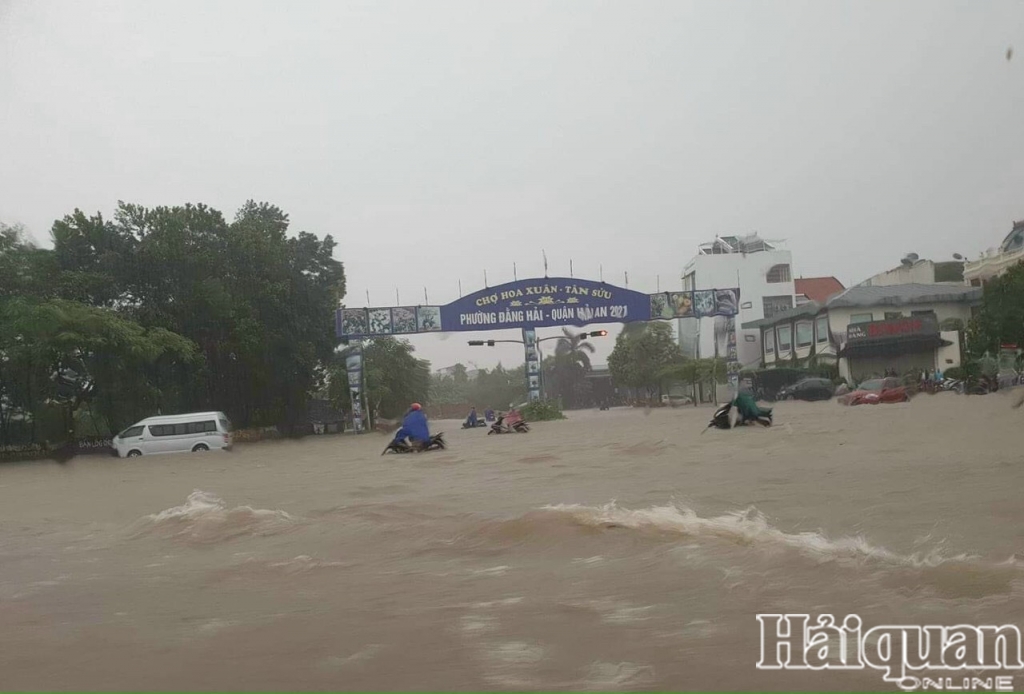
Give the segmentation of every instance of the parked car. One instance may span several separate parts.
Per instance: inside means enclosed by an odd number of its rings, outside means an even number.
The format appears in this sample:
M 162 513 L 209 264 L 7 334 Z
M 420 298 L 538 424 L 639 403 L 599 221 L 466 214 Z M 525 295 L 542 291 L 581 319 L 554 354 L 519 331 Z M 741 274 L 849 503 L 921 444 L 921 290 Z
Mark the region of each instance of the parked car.
M 827 400 L 833 396 L 835 388 L 831 380 L 826 378 L 805 378 L 781 389 L 778 394 L 778 399 L 783 400 L 793 399 L 810 401 Z
M 838 398 L 837 402 L 843 405 L 854 405 L 905 402 L 909 400 L 909 394 L 906 387 L 902 385 L 898 378 L 889 377 L 872 379 L 862 382 L 857 389 Z

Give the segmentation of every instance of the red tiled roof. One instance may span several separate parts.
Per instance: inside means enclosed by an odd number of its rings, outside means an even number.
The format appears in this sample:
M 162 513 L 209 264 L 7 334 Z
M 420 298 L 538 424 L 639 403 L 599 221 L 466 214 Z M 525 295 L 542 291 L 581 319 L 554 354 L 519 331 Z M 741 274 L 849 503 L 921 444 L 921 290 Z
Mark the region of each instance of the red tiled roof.
M 820 303 L 824 303 L 827 299 L 834 295 L 844 291 L 845 287 L 835 277 L 799 278 L 795 280 L 795 290 L 796 294 L 805 296 L 810 300 Z

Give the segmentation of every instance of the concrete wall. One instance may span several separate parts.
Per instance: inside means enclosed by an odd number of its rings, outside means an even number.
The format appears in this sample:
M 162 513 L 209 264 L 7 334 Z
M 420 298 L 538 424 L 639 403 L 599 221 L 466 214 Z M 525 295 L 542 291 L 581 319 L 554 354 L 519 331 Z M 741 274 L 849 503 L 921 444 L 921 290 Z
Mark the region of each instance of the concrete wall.
M 740 310 L 735 319 L 737 339 L 737 356 L 742 365 L 757 364 L 761 357 L 761 334 L 759 330 L 744 330 L 740 327 L 743 323 L 764 318 L 763 297 L 768 296 L 788 296 L 795 303 L 795 286 L 791 252 L 782 250 L 744 254 L 697 255 L 684 268 L 684 278 L 693 273 L 693 286 L 684 289 L 706 289 L 740 287 Z M 715 318 L 685 319 L 679 321 L 680 344 L 685 348 L 689 342 L 696 345 L 696 357 L 709 358 L 715 356 Z M 789 282 L 767 283 L 767 274 L 772 267 L 781 264 L 790 266 Z M 718 337 L 718 354 L 724 358 L 727 353 L 724 334 Z
M 859 286 L 889 286 L 914 283 L 925 284 L 935 284 L 935 274 L 934 263 L 929 260 L 922 260 L 909 267 L 903 265 L 875 275 L 861 283 Z

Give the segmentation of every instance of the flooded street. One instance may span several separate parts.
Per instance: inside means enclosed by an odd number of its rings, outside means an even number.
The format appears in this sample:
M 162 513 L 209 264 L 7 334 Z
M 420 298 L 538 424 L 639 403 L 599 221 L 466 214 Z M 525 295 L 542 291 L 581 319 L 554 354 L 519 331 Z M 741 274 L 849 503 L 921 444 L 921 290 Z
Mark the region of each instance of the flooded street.
M 41 462 L 0 466 L 0 689 L 198 689 L 213 690 L 402 689 L 731 690 L 740 689 L 891 690 L 879 672 L 767 672 L 754 669 L 759 653 L 758 613 L 857 613 L 870 624 L 1024 624 L 1024 463 L 1019 452 L 1024 411 L 1010 409 L 1008 397 L 938 395 L 902 404 L 845 408 L 833 403 L 778 403 L 775 428 L 702 432 L 709 409 L 586 411 L 561 422 L 536 424 L 528 435 L 492 436 L 448 422 L 432 424 L 447 433 L 448 451 L 382 458 L 383 435 L 330 437 L 242 446 L 231 452 L 121 460 L 87 456 L 63 465 Z

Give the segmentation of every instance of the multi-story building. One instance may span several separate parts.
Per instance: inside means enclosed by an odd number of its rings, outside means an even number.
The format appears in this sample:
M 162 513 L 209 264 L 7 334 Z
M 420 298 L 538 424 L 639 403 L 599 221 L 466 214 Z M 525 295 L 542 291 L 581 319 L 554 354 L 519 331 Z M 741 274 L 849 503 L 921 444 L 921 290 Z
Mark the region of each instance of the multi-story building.
M 735 322 L 737 360 L 744 365 L 757 364 L 761 359 L 761 330 L 748 330 L 740 327 L 745 323 L 762 319 L 792 308 L 795 303 L 795 286 L 791 267 L 792 259 L 790 251 L 778 248 L 779 242 L 761 239 L 756 233 L 744 237 L 726 236 L 699 246 L 698 253 L 685 267 L 682 277 L 684 291 L 738 287 L 740 307 Z M 684 354 L 693 358 L 725 357 L 727 350 L 727 317 L 685 318 L 679 320 L 679 341 Z
M 966 262 L 963 273 L 965 283 L 975 287 L 983 286 L 988 281 L 1001 275 L 1012 267 L 1024 261 L 1024 220 L 1014 222 L 1013 227 L 998 249 L 989 249 L 979 259 Z

